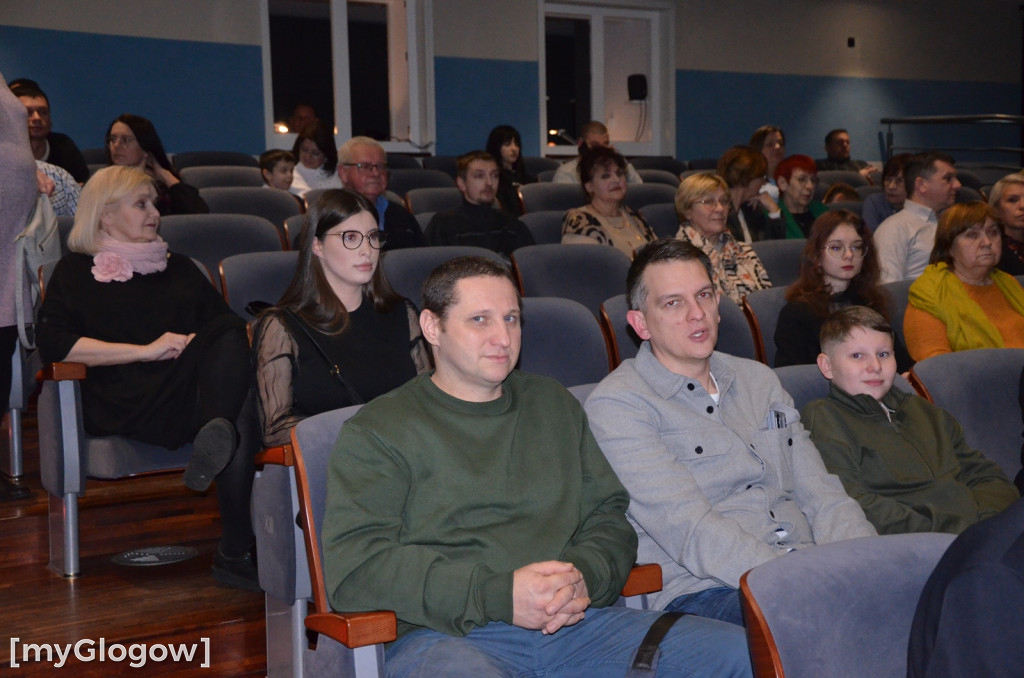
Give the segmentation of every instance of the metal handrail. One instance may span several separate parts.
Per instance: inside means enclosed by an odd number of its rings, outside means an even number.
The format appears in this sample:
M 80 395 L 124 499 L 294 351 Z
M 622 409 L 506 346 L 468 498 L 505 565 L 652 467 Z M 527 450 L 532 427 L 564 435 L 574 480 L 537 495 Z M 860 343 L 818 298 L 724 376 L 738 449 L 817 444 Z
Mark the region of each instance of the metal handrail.
M 898 124 L 923 125 L 950 124 L 1014 124 L 1024 126 L 1024 116 L 1020 115 L 1000 114 L 974 114 L 972 115 L 934 115 L 880 118 L 880 123 L 887 126 L 886 139 L 885 158 L 891 158 L 894 150 L 907 151 L 930 150 L 959 151 L 975 151 L 995 153 L 1015 153 L 1024 156 L 1024 148 L 1016 147 L 946 147 L 939 149 L 930 148 L 926 149 L 915 147 L 894 147 L 892 126 Z

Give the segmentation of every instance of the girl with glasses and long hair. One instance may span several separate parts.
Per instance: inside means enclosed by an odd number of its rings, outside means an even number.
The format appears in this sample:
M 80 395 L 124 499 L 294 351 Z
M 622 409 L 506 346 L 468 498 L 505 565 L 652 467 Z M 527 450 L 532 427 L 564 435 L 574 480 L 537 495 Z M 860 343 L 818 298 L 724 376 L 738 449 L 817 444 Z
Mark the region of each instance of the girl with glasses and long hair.
M 377 211 L 365 197 L 346 189 L 325 190 L 306 215 L 295 276 L 277 305 L 260 316 L 254 328 L 253 349 L 255 355 L 259 412 L 265 446 L 288 443 L 291 429 L 299 420 L 326 411 L 369 401 L 430 368 L 429 353 L 421 335 L 416 307 L 393 291 L 379 266 L 380 250 L 386 239 L 379 228 Z
M 835 310 L 854 305 L 870 307 L 889 321 L 886 291 L 880 286 L 880 267 L 873 246 L 872 235 L 859 216 L 849 210 L 834 210 L 819 216 L 813 223 L 803 252 L 799 279 L 786 290 L 787 303 L 780 312 L 774 338 L 777 347 L 775 366 L 814 364 L 820 352 L 819 335 L 824 320 Z M 899 337 L 894 337 L 894 348 L 898 370 L 902 373 L 910 369 L 912 362 Z

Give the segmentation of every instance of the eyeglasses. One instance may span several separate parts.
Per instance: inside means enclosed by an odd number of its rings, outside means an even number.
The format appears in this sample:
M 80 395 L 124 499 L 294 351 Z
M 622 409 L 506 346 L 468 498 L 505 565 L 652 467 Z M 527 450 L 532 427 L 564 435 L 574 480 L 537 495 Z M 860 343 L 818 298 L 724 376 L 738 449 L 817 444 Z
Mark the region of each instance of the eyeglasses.
M 854 258 L 863 258 L 868 250 L 868 246 L 863 243 L 855 243 L 848 246 L 840 242 L 837 241 L 826 244 L 824 249 L 827 254 L 835 259 L 842 259 L 848 250 Z
M 720 205 L 727 210 L 731 208 L 731 198 L 724 196 L 718 199 L 708 197 L 695 201 L 696 204 L 712 209 L 717 205 Z
M 343 163 L 343 166 L 350 167 L 355 167 L 360 173 L 367 174 L 373 174 L 375 170 L 382 174 L 387 173 L 389 169 L 389 165 L 385 163 L 378 164 L 370 163 Z
M 362 244 L 364 236 L 372 249 L 380 249 L 386 242 L 386 235 L 384 231 L 380 230 L 373 230 L 366 234 L 353 230 L 325 234 L 327 235 L 340 236 L 343 244 L 345 248 L 352 250 L 358 249 Z
M 129 147 L 137 142 L 136 138 L 132 136 L 123 135 L 112 135 L 107 136 L 106 143 L 110 146 L 115 147 L 121 145 L 127 147 Z

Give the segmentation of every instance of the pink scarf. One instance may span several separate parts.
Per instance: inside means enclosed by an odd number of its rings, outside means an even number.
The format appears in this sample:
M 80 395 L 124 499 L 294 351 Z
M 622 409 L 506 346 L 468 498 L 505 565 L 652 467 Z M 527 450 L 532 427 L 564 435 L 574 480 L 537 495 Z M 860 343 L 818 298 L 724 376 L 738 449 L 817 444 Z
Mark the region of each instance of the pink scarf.
M 93 256 L 94 265 L 90 271 L 98 282 L 126 281 L 132 278 L 134 273 L 142 275 L 166 270 L 168 245 L 159 237 L 154 241 L 143 243 L 128 243 L 119 241 L 102 231 L 98 235 L 100 251 Z

